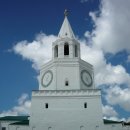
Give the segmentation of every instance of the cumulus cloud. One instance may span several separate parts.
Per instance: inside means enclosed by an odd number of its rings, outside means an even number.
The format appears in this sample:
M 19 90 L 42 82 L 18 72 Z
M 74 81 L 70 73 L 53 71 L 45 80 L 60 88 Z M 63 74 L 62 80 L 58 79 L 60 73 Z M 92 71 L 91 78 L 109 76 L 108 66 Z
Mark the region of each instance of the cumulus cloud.
M 11 109 L 6 111 L 3 111 L 1 114 L 0 112 L 0 117 L 8 116 L 12 116 L 25 115 L 29 115 L 30 112 L 31 102 L 29 99 L 29 96 L 26 94 L 22 94 L 22 96 L 18 99 L 17 103 L 19 104 L 15 106 Z
M 127 73 L 125 68 L 121 65 L 117 65 L 115 66 L 109 63 L 108 64 L 105 58 L 105 54 L 104 56 L 103 50 L 100 49 L 95 47 L 96 46 L 88 46 L 86 45 L 86 41 L 84 40 L 80 40 L 81 46 L 81 55 L 82 59 L 90 63 L 94 66 L 95 72 L 95 80 L 96 86 L 102 85 L 105 84 L 109 85 L 114 84 L 127 84 L 129 87 L 130 81 L 130 75 Z
M 106 105 L 102 107 L 104 117 L 107 117 L 105 116 L 110 117 L 117 117 L 118 113 L 116 112 L 112 106 L 110 106 Z
M 114 53 L 114 54 L 120 51 L 125 50 L 129 52 L 130 52 L 130 24 L 129 26 L 130 20 L 130 1 L 128 0 L 107 0 L 102 0 L 101 3 L 100 10 L 100 14 L 96 12 L 90 12 L 89 16 L 90 15 L 91 16 L 94 23 L 95 28 L 93 30 L 91 34 L 91 40 L 94 45 L 102 49 L 103 49 L 103 51 L 107 53 L 107 52 Z M 98 14 L 100 15 L 97 15 Z
M 41 33 L 37 35 L 34 41 L 30 42 L 26 41 L 26 40 L 18 42 L 13 48 L 13 51 L 17 54 L 21 55 L 23 58 L 24 59 L 30 60 L 33 64 L 33 66 L 35 69 L 39 69 L 39 68 L 41 64 L 46 62 L 50 60 L 51 59 L 52 49 L 52 42 L 56 40 L 56 36 L 52 35 L 47 36 L 46 34 L 42 33 Z
M 125 110 L 129 112 L 130 112 L 130 88 L 124 88 L 124 89 L 117 85 L 113 86 L 115 85 L 112 86 L 106 90 L 105 89 L 106 96 L 105 94 L 105 98 L 108 103 L 108 104 L 113 105 L 118 105 Z

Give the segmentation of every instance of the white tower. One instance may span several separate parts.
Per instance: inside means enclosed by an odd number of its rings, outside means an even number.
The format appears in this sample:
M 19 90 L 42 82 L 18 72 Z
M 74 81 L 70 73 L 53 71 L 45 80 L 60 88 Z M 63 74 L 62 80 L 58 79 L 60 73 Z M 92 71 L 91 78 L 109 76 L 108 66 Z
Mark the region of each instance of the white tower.
M 94 87 L 94 83 L 93 81 L 94 77 L 93 70 L 93 66 L 86 62 L 80 59 L 80 45 L 78 41 L 76 39 L 73 32 L 71 27 L 67 18 L 67 12 L 65 12 L 65 17 L 62 26 L 58 35 L 58 39 L 53 43 L 52 50 L 52 55 L 53 59 L 49 62 L 48 63 L 43 65 L 40 72 L 39 86 L 39 90 L 70 90 L 89 89 L 93 89 Z
M 103 124 L 102 116 L 101 97 L 100 90 L 94 88 L 94 79 L 93 66 L 90 64 L 80 59 L 80 44 L 76 39 L 67 18 L 67 11 L 65 11 L 65 18 L 59 33 L 58 38 L 53 44 L 52 49 L 52 60 L 41 67 L 39 82 L 39 90 L 33 91 L 32 94 L 32 102 L 30 120 L 30 127 L 37 130 L 90 130 L 94 130 L 98 127 L 100 130 Z

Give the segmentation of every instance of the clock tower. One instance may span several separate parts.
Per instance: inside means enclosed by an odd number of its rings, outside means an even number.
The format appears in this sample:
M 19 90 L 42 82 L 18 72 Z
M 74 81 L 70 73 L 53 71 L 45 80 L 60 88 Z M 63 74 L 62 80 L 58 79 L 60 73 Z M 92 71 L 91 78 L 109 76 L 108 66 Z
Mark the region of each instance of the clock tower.
M 94 79 L 93 66 L 90 64 L 80 59 L 80 44 L 76 39 L 69 22 L 67 17 L 68 13 L 69 12 L 65 11 L 65 17 L 63 23 L 59 32 L 57 40 L 52 44 L 52 60 L 41 67 L 39 82 L 39 90 L 71 90 L 90 89 L 94 89 Z
M 57 40 L 52 44 L 52 60 L 45 64 L 41 66 L 40 74 L 39 79 L 39 90 L 32 91 L 32 101 L 31 106 L 30 123 L 30 127 L 36 130 L 90 130 L 94 130 L 98 128 L 95 126 L 103 126 L 102 114 L 101 95 L 100 90 L 96 89 L 94 85 L 94 74 L 92 65 L 84 61 L 80 57 L 80 43 L 76 39 L 69 22 L 67 16 L 69 12 L 65 11 L 65 17 L 63 23 L 59 32 Z

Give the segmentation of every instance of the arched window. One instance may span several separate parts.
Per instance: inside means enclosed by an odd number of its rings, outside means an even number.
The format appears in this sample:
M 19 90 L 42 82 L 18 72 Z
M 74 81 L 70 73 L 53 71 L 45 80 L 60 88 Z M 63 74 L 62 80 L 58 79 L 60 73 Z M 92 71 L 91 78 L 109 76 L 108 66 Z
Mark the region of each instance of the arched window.
M 47 110 L 48 106 L 48 103 L 45 103 L 45 107 Z
M 65 82 L 65 86 L 69 86 L 69 81 L 67 79 Z
M 80 126 L 80 130 L 85 130 L 85 127 L 84 126 Z
M 84 108 L 87 108 L 87 103 L 85 102 L 84 104 Z
M 78 48 L 76 44 L 75 47 L 75 57 L 78 57 Z
M 52 130 L 52 127 L 48 127 L 48 130 Z
M 68 43 L 65 43 L 64 48 L 64 55 L 69 55 L 69 47 Z
M 54 49 L 54 57 L 58 57 L 58 45 L 56 45 Z

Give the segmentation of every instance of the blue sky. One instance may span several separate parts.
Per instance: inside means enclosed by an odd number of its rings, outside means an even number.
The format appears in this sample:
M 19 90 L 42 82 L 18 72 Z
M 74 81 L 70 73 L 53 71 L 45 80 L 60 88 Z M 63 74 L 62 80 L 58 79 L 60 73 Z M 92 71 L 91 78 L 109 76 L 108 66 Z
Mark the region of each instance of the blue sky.
M 29 1 L 21 0 L 15 0 L 11 1 L 3 0 L 0 3 L 0 36 L 1 34 L 0 43 L 0 81 L 1 85 L 0 98 L 0 116 L 7 115 L 14 115 L 29 113 L 31 93 L 32 90 L 38 89 L 38 84 L 37 77 L 39 73 L 39 65 L 47 61 L 51 58 L 51 44 L 56 38 L 64 18 L 63 12 L 67 8 L 69 11 L 69 17 L 68 17 L 74 32 L 81 44 L 81 52 L 82 59 L 94 65 L 95 69 L 95 81 L 96 87 L 102 89 L 103 113 L 105 118 L 117 120 L 130 120 L 130 102 L 129 104 L 130 97 L 130 49 L 129 45 L 130 37 L 130 13 L 129 15 L 130 8 L 130 4 L 129 0 L 124 1 L 122 0 L 109 1 L 101 0 L 54 0 L 33 0 Z M 35 49 L 37 52 L 33 53 Z

